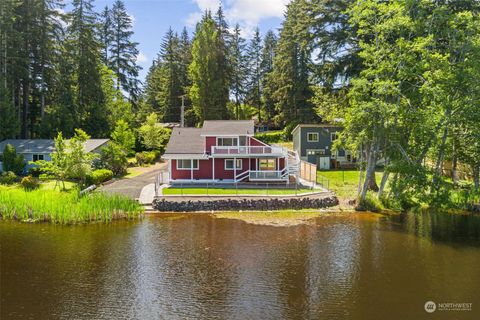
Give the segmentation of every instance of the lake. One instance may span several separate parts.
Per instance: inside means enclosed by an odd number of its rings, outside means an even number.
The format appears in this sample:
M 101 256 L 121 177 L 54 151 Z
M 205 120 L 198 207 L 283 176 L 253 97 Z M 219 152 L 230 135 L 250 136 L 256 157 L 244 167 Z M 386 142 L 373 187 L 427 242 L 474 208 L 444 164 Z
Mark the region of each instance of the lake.
M 165 215 L 147 217 L 142 221 L 74 226 L 20 224 L 6 221 L 0 222 L 0 296 L 1 300 L 0 319 L 9 319 L 403 319 L 478 319 L 480 315 L 480 216 L 425 213 L 388 216 L 366 213 L 326 214 L 301 225 L 284 227 L 252 224 L 234 219 L 217 218 L 209 214 Z M 428 315 L 423 306 L 429 300 L 439 303 L 472 303 L 472 311 L 437 311 Z

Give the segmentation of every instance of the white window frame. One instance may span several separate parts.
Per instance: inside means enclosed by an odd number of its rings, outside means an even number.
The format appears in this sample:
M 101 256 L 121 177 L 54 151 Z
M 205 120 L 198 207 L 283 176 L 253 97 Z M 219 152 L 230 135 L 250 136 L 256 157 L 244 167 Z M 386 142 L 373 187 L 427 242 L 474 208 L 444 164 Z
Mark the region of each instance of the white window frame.
M 277 169 L 277 160 L 274 158 L 260 158 L 259 160 L 258 158 L 258 163 L 257 170 L 260 171 L 276 171 Z M 261 167 L 261 163 L 266 160 L 267 164 L 271 162 L 273 163 L 273 168 L 267 165 L 267 169 L 262 169 Z
M 307 132 L 307 142 L 318 142 L 319 140 L 319 133 L 317 132 Z M 310 134 L 314 135 L 317 137 L 314 139 L 310 139 Z
M 45 160 L 45 158 L 44 154 L 32 154 L 32 159 L 35 163 L 35 161 L 40 161 Z M 36 157 L 34 156 L 37 156 L 37 160 L 33 159 Z
M 229 171 L 238 170 L 242 170 L 243 164 L 243 163 L 242 159 L 225 159 L 224 164 L 224 170 L 231 170 Z M 227 168 L 227 162 L 230 162 L 228 161 L 233 161 L 235 163 L 236 161 L 236 169 L 232 164 L 232 167 L 231 168 Z M 237 165 L 240 164 L 240 166 Z
M 232 145 L 229 146 L 236 147 L 239 145 L 239 137 L 235 137 L 237 136 L 233 137 L 217 137 L 216 140 L 216 146 L 226 146 L 223 144 L 223 140 L 226 139 L 231 139 L 232 141 Z M 222 141 L 222 144 L 218 143 L 221 141 Z M 236 144 L 234 144 L 234 143 L 236 139 Z M 227 147 L 229 147 L 228 145 Z
M 338 135 L 337 132 L 331 132 L 330 135 L 330 141 L 333 142 L 337 139 L 338 139 Z M 336 138 L 333 138 L 334 137 Z
M 317 152 L 321 153 L 318 155 L 326 155 L 326 150 L 324 149 L 306 149 L 306 152 L 307 156 L 312 155 L 316 155 L 316 151 Z M 314 153 L 310 154 L 308 153 L 312 152 Z
M 197 165 L 193 166 L 193 170 L 198 170 L 199 166 L 199 160 L 197 159 L 177 159 L 176 162 L 176 169 L 179 170 L 192 170 L 192 166 L 195 162 L 196 164 Z M 188 168 L 179 167 L 179 163 L 182 161 L 190 161 L 190 167 Z

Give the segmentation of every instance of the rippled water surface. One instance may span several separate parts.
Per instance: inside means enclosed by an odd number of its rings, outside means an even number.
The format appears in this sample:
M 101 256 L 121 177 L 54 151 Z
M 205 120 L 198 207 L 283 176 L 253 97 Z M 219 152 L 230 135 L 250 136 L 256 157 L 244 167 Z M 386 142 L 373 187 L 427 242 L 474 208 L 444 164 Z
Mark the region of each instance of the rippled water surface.
M 370 214 L 347 214 L 323 216 L 306 225 L 279 227 L 256 225 L 237 220 L 215 218 L 209 215 L 186 215 L 151 217 L 139 222 L 119 222 L 107 225 L 63 226 L 21 224 L 0 221 L 0 296 L 1 300 L 0 319 L 7 319 L 425 319 L 480 319 L 480 220 L 478 216 L 457 216 L 423 213 L 388 218 Z M 473 311 L 425 313 L 423 304 L 429 300 L 440 302 L 465 302 L 473 304 Z

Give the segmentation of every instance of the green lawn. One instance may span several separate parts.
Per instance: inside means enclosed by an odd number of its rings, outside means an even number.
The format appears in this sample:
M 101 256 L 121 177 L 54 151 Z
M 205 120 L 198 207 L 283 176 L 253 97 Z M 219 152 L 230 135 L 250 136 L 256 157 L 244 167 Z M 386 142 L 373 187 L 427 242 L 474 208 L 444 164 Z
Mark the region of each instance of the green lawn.
M 222 188 L 181 188 L 172 187 L 162 189 L 164 195 L 230 195 L 290 195 L 313 192 L 309 189 L 297 189 L 299 190 L 291 189 L 246 189 Z
M 348 170 L 344 171 L 340 170 L 333 170 L 329 171 L 317 171 L 317 182 L 321 181 L 323 177 L 328 179 L 328 186 L 330 190 L 335 192 L 339 198 L 344 199 L 352 199 L 356 198 L 357 194 L 357 190 L 359 177 L 359 170 Z M 376 171 L 377 184 L 379 184 L 383 173 L 382 171 Z

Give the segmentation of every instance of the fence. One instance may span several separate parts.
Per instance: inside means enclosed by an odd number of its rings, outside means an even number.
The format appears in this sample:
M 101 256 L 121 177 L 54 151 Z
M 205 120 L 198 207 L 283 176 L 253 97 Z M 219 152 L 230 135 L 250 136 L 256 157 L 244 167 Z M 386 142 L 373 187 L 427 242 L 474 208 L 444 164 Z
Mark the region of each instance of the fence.
M 304 180 L 309 182 L 316 183 L 317 179 L 316 177 L 317 175 L 317 166 L 308 162 L 301 160 L 300 161 L 300 177 Z

